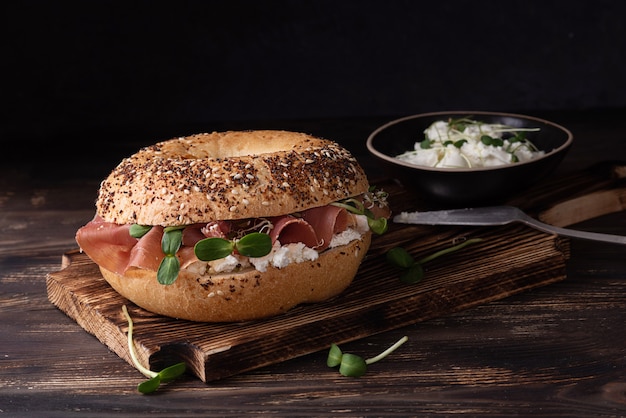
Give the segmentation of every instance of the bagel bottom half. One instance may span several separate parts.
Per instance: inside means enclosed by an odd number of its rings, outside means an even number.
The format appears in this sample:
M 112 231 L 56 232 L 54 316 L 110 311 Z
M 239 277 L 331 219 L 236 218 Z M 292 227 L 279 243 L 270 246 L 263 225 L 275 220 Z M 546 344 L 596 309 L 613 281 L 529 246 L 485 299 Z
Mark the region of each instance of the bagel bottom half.
M 251 268 L 240 272 L 201 276 L 182 270 L 173 285 L 162 285 L 157 282 L 156 272 L 142 269 L 131 269 L 123 276 L 100 267 L 100 271 L 105 279 L 117 292 L 137 305 L 151 312 L 174 318 L 203 322 L 233 322 L 265 318 L 283 313 L 300 304 L 324 301 L 339 294 L 350 285 L 371 243 L 371 232 L 367 232 L 358 240 L 321 252 L 317 260 L 290 264 L 280 269 L 269 267 L 264 273 Z

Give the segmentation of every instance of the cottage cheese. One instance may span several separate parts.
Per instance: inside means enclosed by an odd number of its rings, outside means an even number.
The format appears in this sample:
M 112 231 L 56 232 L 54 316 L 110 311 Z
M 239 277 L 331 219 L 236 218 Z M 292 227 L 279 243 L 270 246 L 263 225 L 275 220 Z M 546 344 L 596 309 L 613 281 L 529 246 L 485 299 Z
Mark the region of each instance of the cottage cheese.
M 420 166 L 443 168 L 472 168 L 498 166 L 528 161 L 544 155 L 544 151 L 537 150 L 531 142 L 524 139 L 514 140 L 520 132 L 535 131 L 539 129 L 525 129 L 496 124 L 487 124 L 467 119 L 461 128 L 446 121 L 438 121 L 433 123 L 424 132 L 426 140 L 414 143 L 414 149 L 399 155 L 395 158 Z M 488 137 L 498 144 L 493 144 L 487 139 L 483 140 L 484 137 Z M 512 134 L 505 138 L 504 133 Z
M 207 262 L 201 261 L 197 261 L 186 267 L 186 270 L 194 272 L 198 274 L 215 273 L 225 273 L 243 270 L 247 268 L 252 267 L 261 272 L 265 272 L 268 267 L 283 268 L 292 263 L 297 263 L 316 260 L 319 256 L 318 251 L 312 248 L 306 246 L 302 243 L 292 243 L 283 245 L 277 240 L 268 254 L 262 257 L 247 257 L 237 254 L 231 254 L 224 258 Z M 328 248 L 333 248 L 341 245 L 345 245 L 356 239 L 360 239 L 363 234 L 369 231 L 369 227 L 366 216 L 353 214 L 356 224 L 342 232 L 334 235 L 331 240 Z

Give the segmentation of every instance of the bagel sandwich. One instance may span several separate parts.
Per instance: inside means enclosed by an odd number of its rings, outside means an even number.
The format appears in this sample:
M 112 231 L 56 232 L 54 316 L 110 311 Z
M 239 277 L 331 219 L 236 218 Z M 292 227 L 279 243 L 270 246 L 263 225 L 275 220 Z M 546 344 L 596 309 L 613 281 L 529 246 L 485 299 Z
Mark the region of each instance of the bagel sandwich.
M 98 267 L 103 277 L 119 294 L 148 311 L 169 317 L 204 322 L 231 322 L 267 318 L 287 311 L 300 304 L 325 301 L 344 291 L 352 281 L 370 245 L 372 233 L 384 233 L 390 212 L 384 191 L 372 189 L 362 168 L 350 153 L 335 142 L 298 132 L 259 130 L 216 132 L 171 139 L 144 148 L 120 162 L 100 185 L 94 218 L 76 232 L 76 240 L 80 248 Z

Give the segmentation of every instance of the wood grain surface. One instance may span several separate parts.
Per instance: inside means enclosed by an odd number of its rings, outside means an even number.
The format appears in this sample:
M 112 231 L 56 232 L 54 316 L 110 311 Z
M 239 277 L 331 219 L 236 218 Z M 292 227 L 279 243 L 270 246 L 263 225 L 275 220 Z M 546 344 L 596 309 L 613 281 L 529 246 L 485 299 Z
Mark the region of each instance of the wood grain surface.
M 96 266 L 83 254 L 76 251 L 65 254 L 64 269 L 48 275 L 47 288 L 49 300 L 114 352 L 132 364 L 126 340 L 126 321 L 121 313 L 121 305 L 128 305 L 135 324 L 134 342 L 141 362 L 156 369 L 184 360 L 192 372 L 203 381 L 215 380 L 321 350 L 333 343 L 343 343 L 452 313 L 565 279 L 565 267 L 569 252 L 569 240 L 532 230 L 522 225 L 487 228 L 475 228 L 393 225 L 388 233 L 376 238 L 352 285 L 341 295 L 323 303 L 300 306 L 285 314 L 265 320 L 226 324 L 193 323 L 155 315 L 133 305 L 114 291 L 102 278 Z M 560 213 L 574 213 L 575 219 L 560 218 L 559 223 L 565 225 L 581 220 L 578 208 L 587 195 L 608 194 L 618 200 L 622 189 L 592 190 L 614 186 L 622 165 L 607 164 L 598 169 L 607 181 L 576 175 L 566 181 L 567 186 L 586 191 L 586 195 L 563 202 L 550 202 L 559 190 L 550 187 L 531 197 L 534 203 L 544 206 L 544 218 Z M 385 262 L 385 252 L 393 246 L 403 246 L 417 259 L 476 236 L 484 240 L 427 264 L 427 276 L 420 284 L 408 285 L 398 280 L 399 272 Z M 382 187 L 389 192 L 391 205 L 397 212 L 420 207 L 411 195 L 393 183 L 382 183 Z M 596 215 L 621 210 L 621 205 L 608 206 L 601 198 L 598 205 L 588 204 L 589 214 Z M 561 189 L 563 183 L 557 182 L 554 187 Z
M 419 416 L 509 417 L 513 416 L 614 418 L 626 416 L 626 344 L 624 334 L 626 283 L 626 261 L 624 246 L 573 239 L 569 241 L 570 255 L 565 267 L 567 279 L 445 315 L 341 344 L 342 350 L 371 358 L 406 334 L 408 341 L 385 360 L 370 366 L 362 378 L 345 378 L 326 365 L 326 349 L 205 383 L 191 373 L 161 387 L 152 397 L 139 394 L 135 388 L 145 377 L 48 300 L 46 276 L 62 270 L 62 255 L 75 247 L 74 232 L 91 219 L 99 182 L 121 157 L 137 148 L 137 139 L 130 134 L 117 148 L 103 147 L 95 158 L 90 150 L 80 159 L 73 155 L 61 163 L 53 157 L 35 164 L 25 156 L 15 155 L 14 164 L 0 165 L 0 415 L 10 417 L 106 417 L 110 416 L 143 417 L 203 416 L 238 417 L 251 415 L 297 417 L 340 416 L 344 417 Z M 626 217 L 623 210 L 624 164 L 596 163 L 626 156 L 623 110 L 612 112 L 601 110 L 538 115 L 569 127 L 575 135 L 574 145 L 550 182 L 538 184 L 513 203 L 553 222 L 576 222 L 575 229 L 626 235 Z M 339 140 L 354 150 L 374 180 L 379 172 L 363 146 L 364 138 L 388 118 L 348 118 L 336 120 L 265 121 L 262 126 L 304 131 Z M 588 205 L 578 200 L 574 210 L 551 210 L 542 200 L 547 189 L 554 191 L 550 203 L 568 201 L 566 208 L 577 202 L 578 197 L 605 191 L 599 213 L 612 212 L 586 221 Z M 376 244 L 381 251 L 394 243 L 382 238 Z M 257 121 L 236 126 L 250 129 L 260 126 Z M 210 129 L 232 128 L 234 124 L 225 122 Z M 98 143 L 107 143 L 105 134 Z
M 417 285 L 407 285 L 400 282 L 399 273 L 386 266 L 383 255 L 368 257 L 348 290 L 327 302 L 301 306 L 285 314 L 267 320 L 224 324 L 207 324 L 176 320 L 152 314 L 132 305 L 129 312 L 135 323 L 134 340 L 144 364 L 152 364 L 157 368 L 183 360 L 198 377 L 206 382 L 327 348 L 333 343 L 342 343 L 471 307 L 479 304 L 509 296 L 518 292 L 564 279 L 566 242 L 555 242 L 555 237 L 519 229 L 481 235 L 489 244 L 478 244 L 460 254 L 447 257 L 445 262 L 433 262 L 427 271 L 427 279 Z M 125 333 L 127 324 L 121 313 L 121 306 L 130 303 L 117 294 L 102 278 L 96 266 L 85 255 L 75 252 L 67 255 L 69 267 L 48 276 L 47 287 L 50 300 L 116 353 L 130 362 Z M 455 231 L 421 239 L 422 250 L 434 251 L 442 248 L 441 244 L 468 238 L 469 233 Z M 494 254 L 484 258 L 485 251 Z

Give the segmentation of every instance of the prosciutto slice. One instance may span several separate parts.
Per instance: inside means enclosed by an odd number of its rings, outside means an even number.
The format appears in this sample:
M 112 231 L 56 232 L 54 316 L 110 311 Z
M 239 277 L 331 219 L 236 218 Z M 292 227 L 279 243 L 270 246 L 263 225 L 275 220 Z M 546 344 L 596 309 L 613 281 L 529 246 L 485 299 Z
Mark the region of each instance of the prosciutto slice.
M 107 222 L 97 215 L 90 222 L 77 231 L 76 240 L 82 250 L 97 264 L 109 270 L 122 275 L 132 266 L 157 271 L 164 256 L 161 246 L 163 227 L 155 226 L 140 239 L 133 238 L 129 233 L 130 225 L 119 225 Z M 300 216 L 288 215 L 270 218 L 273 227 L 269 233 L 273 243 L 278 240 L 282 245 L 300 242 L 321 252 L 328 247 L 334 234 L 340 233 L 354 224 L 354 217 L 346 209 L 331 205 L 315 208 L 302 212 Z M 182 245 L 177 254 L 183 267 L 197 261 L 193 248 L 198 241 L 207 237 L 219 237 L 226 238 L 235 224 L 228 221 L 216 221 L 205 224 L 190 225 L 183 230 Z
M 82 251 L 86 253 L 94 262 L 108 270 L 121 274 L 125 272 L 127 268 L 131 250 L 137 244 L 138 240 L 129 234 L 130 225 L 118 225 L 106 222 L 100 217 L 96 215 L 90 222 L 78 230 L 76 236 L 76 240 Z
M 193 246 L 182 246 L 177 253 L 177 257 L 179 258 L 181 268 L 186 268 L 194 262 L 199 261 L 195 254 Z
M 352 224 L 352 217 L 347 210 L 333 205 L 313 208 L 307 210 L 302 213 L 302 217 L 312 228 L 317 233 L 318 247 L 313 247 L 320 251 L 325 250 L 329 245 L 334 234 L 344 231 Z
M 182 242 L 182 246 L 188 246 L 192 247 L 199 241 L 207 237 L 203 232 L 203 226 L 199 224 L 200 225 L 191 225 L 183 229 Z
M 300 242 L 304 243 L 307 247 L 316 248 L 319 242 L 316 232 L 312 226 L 303 219 L 290 215 L 270 219 L 273 225 L 273 227 L 269 234 L 273 244 L 277 240 L 283 245 Z
M 141 237 L 131 251 L 130 256 L 126 263 L 125 271 L 130 267 L 136 267 L 156 271 L 158 268 L 164 256 L 162 249 L 161 242 L 163 234 L 163 227 L 159 226 L 154 226 L 142 237 Z

